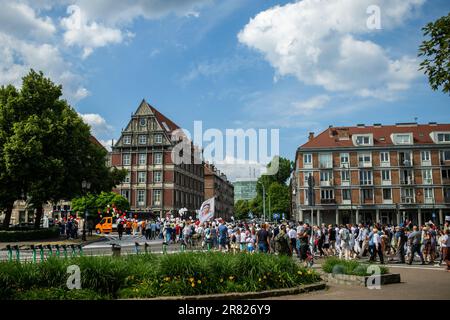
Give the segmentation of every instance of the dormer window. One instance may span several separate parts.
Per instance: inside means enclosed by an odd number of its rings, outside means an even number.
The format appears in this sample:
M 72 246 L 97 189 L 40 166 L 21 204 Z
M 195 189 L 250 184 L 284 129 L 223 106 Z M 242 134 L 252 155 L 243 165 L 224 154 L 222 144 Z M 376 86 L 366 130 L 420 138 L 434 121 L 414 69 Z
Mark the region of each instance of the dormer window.
M 353 135 L 352 138 L 354 145 L 359 146 L 369 146 L 373 145 L 373 135 L 371 134 L 360 134 L 358 135 Z
M 413 138 L 412 133 L 403 133 L 401 134 L 392 134 L 391 138 L 392 142 L 396 145 L 409 145 L 413 144 Z
M 450 133 L 437 133 L 437 139 L 438 143 L 449 143 L 450 141 Z

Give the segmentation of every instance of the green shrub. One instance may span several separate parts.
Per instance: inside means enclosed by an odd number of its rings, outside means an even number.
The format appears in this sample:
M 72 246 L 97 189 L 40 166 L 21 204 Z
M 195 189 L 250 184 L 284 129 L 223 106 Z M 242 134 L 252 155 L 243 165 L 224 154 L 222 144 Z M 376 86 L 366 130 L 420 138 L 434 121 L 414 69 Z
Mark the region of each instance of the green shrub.
M 135 298 L 182 295 L 194 295 L 233 292 L 249 292 L 290 287 L 320 281 L 319 275 L 311 270 L 300 266 L 290 257 L 259 254 L 250 255 L 246 254 L 202 253 L 193 252 L 164 255 L 139 255 L 120 257 L 83 257 L 64 259 L 52 258 L 40 264 L 9 262 L 0 263 L 0 299 L 56 299 L 59 295 L 61 299 L 91 299 L 89 295 L 99 298 Z M 78 265 L 81 271 L 81 290 L 67 290 L 66 283 L 68 276 L 66 270 L 69 265 Z
M 59 237 L 60 231 L 58 227 L 53 227 L 51 228 L 38 229 L 34 229 L 2 230 L 0 232 L 0 242 L 14 242 L 34 240 L 42 240 L 58 238 Z
M 322 269 L 327 273 L 342 274 L 351 275 L 364 276 L 371 275 L 371 273 L 368 273 L 367 270 L 370 264 L 366 263 L 361 263 L 357 261 L 351 260 L 343 260 L 336 257 L 328 257 L 322 264 Z M 380 265 L 376 266 L 380 268 L 381 274 L 385 274 L 389 272 L 389 270 L 387 267 Z

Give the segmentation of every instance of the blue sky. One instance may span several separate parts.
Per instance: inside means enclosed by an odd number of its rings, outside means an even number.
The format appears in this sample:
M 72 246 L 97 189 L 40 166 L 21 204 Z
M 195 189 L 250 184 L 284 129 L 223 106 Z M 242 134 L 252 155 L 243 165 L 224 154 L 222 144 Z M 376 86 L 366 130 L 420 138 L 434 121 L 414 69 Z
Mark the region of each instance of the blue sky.
M 0 0 L 3 10 L 0 14 L 0 84 L 13 83 L 20 86 L 20 79 L 30 67 L 43 71 L 65 87 L 65 96 L 92 127 L 95 135 L 104 142 L 116 139 L 143 98 L 182 127 L 192 130 L 194 120 L 203 120 L 203 128 L 255 128 L 280 129 L 280 154 L 293 160 L 297 146 L 305 143 L 309 131 L 319 132 L 331 125 L 338 126 L 379 123 L 413 122 L 450 122 L 450 96 L 431 90 L 424 75 L 418 70 L 417 48 L 422 40 L 421 26 L 449 13 L 449 0 L 376 0 L 332 1 L 190 0 L 108 1 L 66 0 L 12 1 Z M 371 14 L 365 9 L 375 3 L 380 10 L 381 29 L 369 29 L 365 23 Z

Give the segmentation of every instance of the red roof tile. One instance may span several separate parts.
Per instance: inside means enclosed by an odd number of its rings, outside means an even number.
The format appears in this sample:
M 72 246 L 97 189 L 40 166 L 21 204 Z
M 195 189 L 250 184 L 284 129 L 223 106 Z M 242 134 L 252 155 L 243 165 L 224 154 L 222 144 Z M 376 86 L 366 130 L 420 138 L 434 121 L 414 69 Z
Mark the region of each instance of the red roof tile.
M 388 146 L 393 145 L 391 138 L 391 134 L 398 133 L 413 133 L 414 144 L 432 144 L 434 143 L 430 137 L 430 132 L 443 131 L 450 131 L 450 124 L 426 124 L 422 125 L 418 124 L 400 124 L 398 125 L 368 126 L 346 127 L 331 127 L 325 130 L 311 140 L 299 147 L 302 148 L 323 148 L 330 147 L 334 148 L 339 147 L 354 147 L 351 136 L 357 134 L 366 134 L 373 133 L 374 146 Z M 338 138 L 347 136 L 349 139 L 344 139 Z

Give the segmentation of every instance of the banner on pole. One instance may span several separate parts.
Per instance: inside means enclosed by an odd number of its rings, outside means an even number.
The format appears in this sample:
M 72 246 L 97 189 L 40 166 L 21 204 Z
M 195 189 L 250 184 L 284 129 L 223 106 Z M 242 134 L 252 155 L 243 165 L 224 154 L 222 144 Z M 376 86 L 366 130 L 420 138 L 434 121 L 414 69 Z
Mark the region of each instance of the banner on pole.
M 202 203 L 199 214 L 199 219 L 200 223 L 207 222 L 205 221 L 209 221 L 214 217 L 215 211 L 214 213 L 215 207 L 215 197 L 208 199 Z

